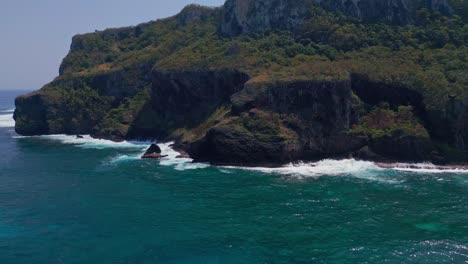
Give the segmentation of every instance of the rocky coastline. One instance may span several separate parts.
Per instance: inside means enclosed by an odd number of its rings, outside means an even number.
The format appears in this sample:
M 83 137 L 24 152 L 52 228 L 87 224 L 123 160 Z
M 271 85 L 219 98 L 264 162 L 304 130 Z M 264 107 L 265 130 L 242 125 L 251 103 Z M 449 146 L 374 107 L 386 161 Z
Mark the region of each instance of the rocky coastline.
M 431 162 L 435 164 L 467 164 L 468 150 L 465 143 L 468 139 L 468 87 L 463 78 L 463 65 L 450 64 L 443 73 L 435 72 L 442 67 L 438 61 L 425 53 L 411 48 L 364 47 L 353 50 L 339 49 L 336 38 L 328 45 L 321 39 L 313 39 L 318 25 L 309 25 L 319 18 L 329 20 L 340 14 L 354 25 L 372 29 L 378 23 L 393 30 L 423 28 L 418 21 L 422 8 L 448 20 L 458 11 L 447 1 L 428 1 L 424 3 L 408 0 L 393 3 L 394 9 L 385 8 L 391 2 L 359 0 L 351 7 L 339 2 L 299 0 L 291 1 L 252 1 L 228 0 L 222 8 L 190 6 L 174 17 L 128 28 L 114 29 L 74 37 L 70 52 L 60 67 L 60 76 L 40 90 L 16 99 L 16 132 L 23 135 L 62 134 L 76 135 L 85 134 L 116 141 L 139 139 L 175 142 L 174 148 L 198 162 L 228 165 L 257 166 L 335 158 L 351 158 L 375 161 L 383 168 L 398 162 Z M 434 50 L 460 57 L 466 47 L 449 43 L 452 47 Z M 161 158 L 165 155 L 153 144 L 143 158 Z M 441 170 L 454 168 L 441 166 Z

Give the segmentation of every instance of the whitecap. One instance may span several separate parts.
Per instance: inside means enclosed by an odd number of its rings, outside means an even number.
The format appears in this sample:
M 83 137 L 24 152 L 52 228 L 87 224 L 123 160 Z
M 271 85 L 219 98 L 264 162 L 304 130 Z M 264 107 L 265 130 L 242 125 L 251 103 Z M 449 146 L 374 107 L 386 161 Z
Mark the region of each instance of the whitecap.
M 433 165 L 429 163 L 411 164 L 407 163 L 387 164 L 383 167 L 373 162 L 356 160 L 352 159 L 336 160 L 327 159 L 322 161 L 305 163 L 305 162 L 292 163 L 279 167 L 247 167 L 223 166 L 224 169 L 238 169 L 256 171 L 265 173 L 285 175 L 299 179 L 312 178 L 318 178 L 322 176 L 352 176 L 357 178 L 390 183 L 400 183 L 402 178 L 396 179 L 394 174 L 389 172 L 400 172 L 433 174 L 447 173 L 468 174 L 468 169 L 462 168 L 453 168 Z
M 162 158 L 160 161 L 160 165 L 165 166 L 173 166 L 177 170 L 181 171 L 186 170 L 201 169 L 209 167 L 211 165 L 204 163 L 193 163 L 193 159 L 189 158 L 183 158 L 177 157 L 181 154 L 172 148 L 174 142 L 169 142 L 165 143 L 157 144 L 161 149 L 163 155 L 167 155 L 167 157 Z
M 13 138 L 34 138 L 44 140 L 58 141 L 62 144 L 70 145 L 74 145 L 81 148 L 90 149 L 120 148 L 141 150 L 145 150 L 151 142 L 130 141 L 116 142 L 109 140 L 92 138 L 91 136 L 87 135 L 80 137 L 68 135 L 44 135 L 42 136 L 16 136 Z
M 393 170 L 406 172 L 417 173 L 434 173 L 438 174 L 442 173 L 463 174 L 468 174 L 468 169 L 462 167 L 458 168 L 456 166 L 450 167 L 438 166 L 431 163 L 399 163 L 394 165 L 391 169 Z
M 13 118 L 13 114 L 1 114 L 0 117 L 0 127 L 15 127 L 15 120 Z
M 386 170 L 379 167 L 374 162 L 358 161 L 353 159 L 337 160 L 326 159 L 321 161 L 307 163 L 303 162 L 293 163 L 280 167 L 275 167 L 271 168 L 265 167 L 242 167 L 224 166 L 223 168 L 248 170 L 292 176 L 299 179 L 310 178 L 318 178 L 322 176 L 352 176 L 365 179 L 396 183 L 397 181 L 384 177 L 382 172 Z
M 111 159 L 110 162 L 110 163 L 114 164 L 115 163 L 126 162 L 130 161 L 141 160 L 141 158 L 142 154 L 137 154 L 133 155 L 120 155 Z
M 157 160 L 145 160 L 148 162 L 155 162 L 157 161 L 159 165 L 164 166 L 172 167 L 176 170 L 182 171 L 187 170 L 203 169 L 211 166 L 206 163 L 193 163 L 193 159 L 189 158 L 184 158 L 178 157 L 182 154 L 173 149 L 174 142 L 167 142 L 165 143 L 156 143 L 161 149 L 161 154 L 166 156 L 162 158 Z M 149 145 L 145 145 L 145 147 L 140 153 L 131 155 L 126 154 L 115 157 L 111 160 L 111 163 L 127 162 L 128 161 L 142 160 L 141 158 Z

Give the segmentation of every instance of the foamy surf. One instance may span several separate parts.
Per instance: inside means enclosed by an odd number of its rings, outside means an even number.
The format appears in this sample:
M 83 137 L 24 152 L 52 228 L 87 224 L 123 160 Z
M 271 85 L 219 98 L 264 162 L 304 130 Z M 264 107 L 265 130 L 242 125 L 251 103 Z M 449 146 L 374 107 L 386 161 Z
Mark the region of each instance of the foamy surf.
M 193 159 L 188 158 L 184 158 L 178 157 L 182 154 L 174 150 L 172 146 L 175 142 L 169 142 L 165 143 L 156 143 L 161 149 L 161 154 L 166 156 L 160 159 L 154 160 L 148 159 L 144 162 L 158 162 L 159 165 L 164 166 L 172 167 L 176 170 L 182 171 L 187 170 L 201 169 L 209 167 L 211 165 L 204 163 L 193 163 Z M 132 155 L 120 155 L 112 159 L 111 163 L 127 162 L 131 161 L 140 160 L 147 148 L 151 144 L 148 144 L 140 153 Z
M 12 109 L 0 110 L 0 113 L 13 113 L 15 110 L 15 108 Z
M 163 155 L 167 155 L 167 157 L 162 158 L 160 161 L 160 165 L 167 166 L 172 166 L 177 170 L 181 170 L 201 169 L 209 167 L 211 165 L 204 163 L 193 163 L 193 159 L 187 158 L 183 158 L 177 157 L 181 154 L 172 148 L 173 143 L 175 142 L 169 142 L 168 143 L 164 143 L 158 144 L 158 145 L 161 149 Z
M 68 135 L 47 135 L 43 136 L 17 136 L 14 138 L 34 138 L 42 140 L 46 140 L 57 141 L 62 144 L 69 145 L 73 145 L 81 148 L 90 149 L 122 148 L 129 149 L 143 150 L 147 148 L 150 143 L 148 142 L 130 141 L 116 142 L 108 140 L 100 139 L 95 139 L 88 135 L 85 135 L 80 138 L 76 136 Z
M 240 167 L 226 166 L 222 168 L 249 170 L 290 176 L 300 179 L 309 178 L 318 178 L 324 176 L 343 176 L 348 175 L 360 178 L 384 181 L 394 182 L 393 180 L 377 177 L 384 170 L 372 162 L 362 161 L 358 161 L 353 159 L 339 160 L 334 160 L 329 159 L 321 161 L 306 163 L 305 162 L 293 163 L 280 167 L 275 168 L 259 167 Z
M 407 172 L 422 173 L 442 173 L 463 174 L 468 174 L 468 168 L 465 166 L 441 166 L 435 165 L 431 163 L 413 163 L 415 164 L 407 163 L 398 163 L 394 164 L 383 164 L 383 167 L 394 170 L 399 171 Z
M 360 161 L 352 159 L 347 159 L 343 160 L 324 160 L 316 162 L 304 163 L 306 162 L 293 163 L 279 167 L 270 168 L 266 167 L 245 167 L 223 166 L 222 169 L 238 169 L 256 171 L 272 174 L 277 174 L 297 178 L 295 179 L 318 178 L 324 176 L 350 176 L 363 179 L 391 183 L 399 183 L 402 179 L 395 179 L 390 172 L 398 172 L 436 174 L 446 173 L 449 174 L 468 174 L 468 170 L 459 168 L 442 167 L 427 163 L 415 164 L 400 163 L 396 164 L 377 164 L 373 162 L 365 161 Z
M 410 163 L 378 164 L 367 161 L 360 161 L 352 159 L 338 160 L 329 159 L 316 162 L 301 162 L 288 164 L 280 167 L 251 167 L 219 166 L 224 174 L 229 170 L 234 169 L 238 169 L 256 171 L 266 173 L 292 176 L 299 179 L 306 178 L 317 178 L 323 176 L 344 176 L 348 175 L 364 179 L 374 180 L 393 183 L 399 182 L 386 176 L 384 172 L 392 171 L 396 171 L 412 173 L 433 173 L 468 174 L 468 168 L 464 167 L 448 167 L 438 166 L 428 163 L 408 164 Z M 109 140 L 95 139 L 88 135 L 81 138 L 69 135 L 48 135 L 46 136 L 35 136 L 29 137 L 17 136 L 14 138 L 36 138 L 40 139 L 58 141 L 63 144 L 73 145 L 81 148 L 92 149 L 120 148 L 125 149 L 132 149 L 139 152 L 134 154 L 122 154 L 112 159 L 111 163 L 139 160 L 151 143 L 151 142 L 126 141 L 122 142 L 114 142 Z M 170 166 L 177 170 L 183 170 L 200 169 L 211 167 L 206 163 L 193 163 L 192 159 L 179 157 L 180 153 L 176 151 L 172 148 L 173 142 L 158 143 L 163 155 L 168 155 L 158 161 L 161 166 Z M 1 118 L 7 115 L 0 115 L 0 126 L 2 125 Z M 10 125 L 14 128 L 14 120 Z
M 4 112 L 9 114 L 4 114 L 3 115 L 3 111 L 1 115 L 0 113 L 0 127 L 15 127 L 15 120 L 13 118 L 13 113 L 9 112 Z

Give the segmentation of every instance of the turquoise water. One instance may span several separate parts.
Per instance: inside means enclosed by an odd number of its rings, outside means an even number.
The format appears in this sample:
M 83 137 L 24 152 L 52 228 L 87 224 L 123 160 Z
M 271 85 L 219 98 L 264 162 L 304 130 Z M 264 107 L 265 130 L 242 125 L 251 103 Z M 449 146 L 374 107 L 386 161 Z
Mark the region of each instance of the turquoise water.
M 468 263 L 468 174 L 462 173 L 407 172 L 379 169 L 371 163 L 352 161 L 326 161 L 315 164 L 303 164 L 277 169 L 247 169 L 214 167 L 171 158 L 161 161 L 140 160 L 136 158 L 144 151 L 146 144 L 138 143 L 113 144 L 109 142 L 63 136 L 26 138 L 16 136 L 11 127 L 0 127 L 0 259 L 0 263 L 200 263 Z M 9 109 L 13 105 L 5 103 L 0 109 Z M 0 113 L 3 118 L 11 113 Z

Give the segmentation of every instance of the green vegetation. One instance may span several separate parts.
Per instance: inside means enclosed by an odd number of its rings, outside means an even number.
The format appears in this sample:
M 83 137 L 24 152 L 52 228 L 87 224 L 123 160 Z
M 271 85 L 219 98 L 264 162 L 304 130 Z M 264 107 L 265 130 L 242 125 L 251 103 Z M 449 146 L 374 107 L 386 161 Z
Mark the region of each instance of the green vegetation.
M 101 32 L 75 36 L 70 54 L 65 58 L 61 67 L 62 78 L 73 76 L 88 76 L 128 68 L 136 64 L 151 61 L 157 70 L 189 70 L 235 68 L 244 71 L 252 77 L 251 82 L 269 82 L 299 80 L 325 80 L 348 79 L 350 73 L 364 73 L 374 79 L 394 84 L 398 83 L 421 92 L 425 97 L 428 108 L 443 110 L 449 96 L 465 97 L 468 89 L 468 26 L 460 16 L 447 17 L 422 9 L 418 11 L 415 25 L 399 26 L 379 23 L 375 24 L 366 24 L 336 13 L 327 12 L 315 6 L 311 7 L 313 15 L 307 20 L 303 28 L 296 33 L 279 31 L 266 34 L 223 38 L 217 32 L 221 17 L 221 10 L 201 7 L 193 5 L 186 8 L 177 16 L 140 25 L 136 27 L 106 30 Z
M 124 140 L 131 126 L 135 119 L 139 116 L 140 112 L 144 109 L 145 105 L 150 101 L 150 89 L 145 89 L 133 97 L 124 99 L 117 108 L 112 109 L 108 112 L 103 120 L 97 128 L 98 134 L 100 136 L 117 140 Z
M 76 132 L 83 133 L 88 131 L 101 121 L 106 114 L 111 108 L 111 98 L 109 97 L 99 95 L 96 90 L 88 86 L 81 87 L 80 89 L 70 89 L 60 86 L 54 86 L 40 92 L 46 95 L 47 101 L 47 120 L 49 131 L 51 134 L 67 132 L 68 133 Z
M 454 137 L 440 144 L 464 146 L 463 140 L 468 140 L 468 134 L 458 120 L 463 117 L 468 98 L 468 28 L 466 14 L 466 1 L 452 0 L 455 10 L 464 16 L 449 17 L 423 9 L 417 11 L 414 24 L 404 26 L 380 23 L 364 23 L 338 13 L 328 12 L 316 6 L 309 6 L 311 15 L 297 31 L 274 31 L 262 34 L 242 35 L 230 38 L 222 36 L 219 32 L 223 9 L 192 5 L 173 17 L 126 28 L 106 30 L 74 37 L 70 52 L 61 65 L 60 76 L 40 92 L 45 106 L 48 132 L 72 133 L 79 131 L 117 140 L 133 137 L 171 136 L 188 143 L 202 139 L 211 128 L 227 128 L 260 142 L 293 142 L 302 137 L 287 127 L 301 127 L 301 119 L 268 111 L 249 108 L 249 103 L 272 87 L 298 81 L 325 82 L 340 85 L 350 84 L 354 75 L 364 76 L 374 83 L 416 91 L 423 100 L 420 105 L 414 106 L 420 116 L 416 116 L 411 107 L 392 105 L 395 109 L 366 104 L 363 99 L 353 95 L 351 108 L 357 115 L 351 134 L 363 133 L 374 138 L 386 136 L 397 137 L 408 136 L 429 139 L 428 130 L 439 139 Z M 156 93 L 155 72 L 169 73 L 169 82 L 171 73 L 223 72 L 220 70 L 235 70 L 247 74 L 250 78 L 242 90 L 226 100 L 212 107 L 190 91 L 191 79 L 176 87 L 187 87 L 182 91 L 168 91 L 168 105 L 173 106 L 175 96 L 183 98 L 182 103 L 196 97 L 198 107 L 189 113 L 164 112 L 164 100 L 159 97 L 157 106 L 151 105 L 152 99 L 162 95 Z M 25 130 L 34 130 L 27 127 L 28 117 L 18 116 L 19 124 L 24 124 Z M 211 84 L 206 79 L 207 74 L 194 82 Z M 444 122 L 450 126 L 447 133 L 438 125 Z M 31 111 L 30 119 L 37 118 Z M 42 132 L 43 123 L 38 122 Z
M 104 31 L 74 36 L 71 51 L 61 65 L 60 72 L 63 77 L 80 76 L 123 69 L 129 66 L 148 61 L 155 61 L 171 54 L 178 50 L 206 37 L 216 31 L 216 22 L 220 14 L 219 9 L 207 8 L 193 5 L 188 7 L 177 16 L 143 24 L 133 27 L 103 30 Z M 189 13 L 198 12 L 200 16 L 205 18 L 200 20 L 194 19 L 190 20 Z
M 389 107 L 384 105 L 374 109 L 361 119 L 358 125 L 356 125 L 351 129 L 351 133 L 364 133 L 374 139 L 376 139 L 384 136 L 397 137 L 409 136 L 423 138 L 429 138 L 429 134 L 422 124 L 417 119 L 413 114 L 413 110 L 411 106 L 401 106 L 395 111 L 388 108 Z
M 231 107 L 227 105 L 224 105 L 215 110 L 214 113 L 198 126 L 190 130 L 183 128 L 178 129 L 172 133 L 171 138 L 180 138 L 182 142 L 193 142 L 201 139 L 205 135 L 208 130 L 219 123 L 228 116 L 231 111 Z
M 279 114 L 271 112 L 262 111 L 257 109 L 253 109 L 247 113 L 243 113 L 238 117 L 232 118 L 226 122 L 221 124 L 222 127 L 225 127 L 231 130 L 239 132 L 260 142 L 282 142 L 284 143 L 291 142 L 298 139 L 298 135 L 296 133 L 285 126 L 282 119 Z

